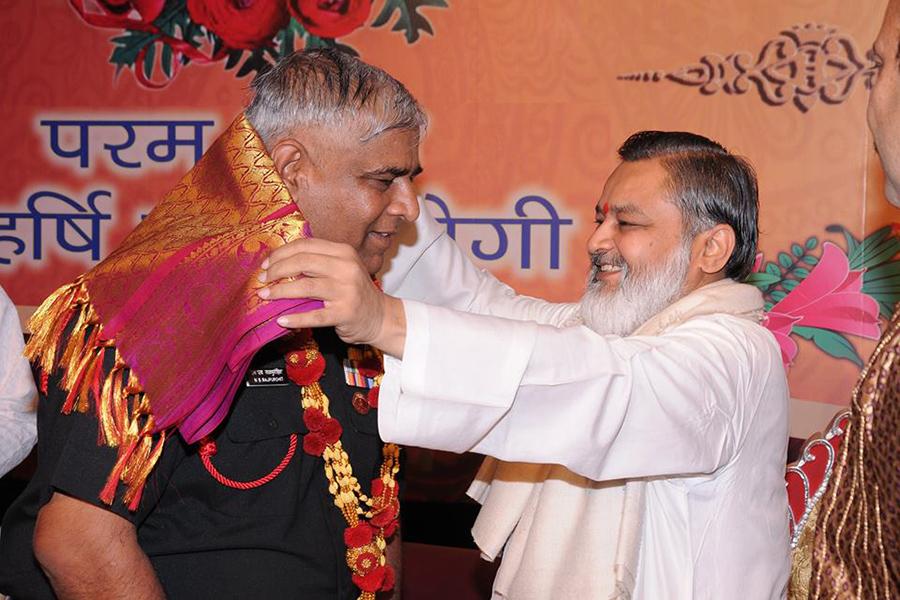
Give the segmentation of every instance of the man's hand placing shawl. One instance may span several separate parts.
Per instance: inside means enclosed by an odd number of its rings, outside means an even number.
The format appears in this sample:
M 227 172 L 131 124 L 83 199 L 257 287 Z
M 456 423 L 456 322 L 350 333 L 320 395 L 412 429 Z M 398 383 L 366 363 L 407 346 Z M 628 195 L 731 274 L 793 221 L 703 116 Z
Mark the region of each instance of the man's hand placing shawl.
M 309 298 L 323 300 L 324 308 L 303 313 L 280 316 L 277 321 L 282 327 L 295 329 L 334 326 L 339 336 L 347 343 L 372 345 L 391 355 L 402 358 L 406 329 L 404 308 L 400 300 L 385 294 L 377 288 L 355 250 L 349 245 L 312 238 L 294 240 L 274 250 L 263 264 L 260 280 L 270 284 L 259 291 L 259 296 L 265 300 Z

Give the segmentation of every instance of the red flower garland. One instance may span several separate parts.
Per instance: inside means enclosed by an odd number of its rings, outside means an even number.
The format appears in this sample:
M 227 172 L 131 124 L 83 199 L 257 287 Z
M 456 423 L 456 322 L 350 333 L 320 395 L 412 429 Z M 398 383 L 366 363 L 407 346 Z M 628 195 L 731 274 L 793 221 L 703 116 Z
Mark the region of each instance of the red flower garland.
M 392 590 L 395 583 L 395 572 L 389 564 L 380 564 L 384 559 L 384 540 L 392 536 L 398 528 L 399 506 L 398 489 L 390 467 L 389 456 L 386 451 L 381 476 L 371 481 L 370 492 L 371 501 L 368 521 L 361 520 L 354 511 L 349 514 L 341 509 L 351 526 L 346 528 L 343 535 L 347 551 L 347 564 L 351 569 L 353 582 L 364 593 L 360 598 L 373 599 L 376 592 Z M 307 393 L 322 394 L 318 382 L 324 373 L 325 361 L 309 331 L 305 331 L 300 335 L 296 348 L 285 355 L 287 376 L 304 389 L 304 402 L 303 421 L 309 431 L 303 438 L 303 450 L 310 455 L 324 457 L 327 449 L 339 443 L 343 428 L 338 421 L 327 414 L 327 397 L 320 407 L 306 403 Z M 365 401 L 372 408 L 377 407 L 379 387 L 383 369 L 376 359 L 360 365 L 360 373 L 376 380 L 376 385 L 369 391 Z M 335 452 L 346 456 L 339 444 L 329 456 L 333 457 Z M 326 472 L 328 472 L 328 457 L 326 457 Z
M 299 351 L 291 351 L 286 357 L 286 369 L 288 377 L 300 386 L 307 386 L 320 380 L 325 370 L 325 360 L 321 353 L 316 350 L 303 350 Z
M 303 420 L 309 430 L 303 440 L 303 448 L 306 453 L 315 456 L 321 456 L 327 446 L 335 444 L 340 438 L 342 433 L 342 427 L 336 419 L 327 416 L 320 410 L 316 408 L 306 408 L 303 414 Z
M 387 591 L 393 589 L 395 582 L 395 574 L 393 568 L 389 565 L 384 565 L 375 567 L 366 574 L 361 576 L 356 574 L 351 575 L 353 583 L 363 591 L 373 593 L 379 591 Z
M 346 528 L 344 534 L 345 545 L 351 548 L 357 548 L 365 546 L 372 542 L 374 534 L 374 529 L 368 522 L 360 522 L 355 526 Z
M 367 395 L 367 402 L 369 407 L 377 409 L 378 408 L 378 404 L 380 392 L 380 386 L 375 386 L 370 389 Z
M 371 485 L 371 494 L 374 500 L 373 515 L 369 522 L 374 526 L 382 528 L 386 537 L 390 537 L 396 530 L 399 524 L 399 511 L 398 486 L 387 487 L 381 479 L 374 479 Z

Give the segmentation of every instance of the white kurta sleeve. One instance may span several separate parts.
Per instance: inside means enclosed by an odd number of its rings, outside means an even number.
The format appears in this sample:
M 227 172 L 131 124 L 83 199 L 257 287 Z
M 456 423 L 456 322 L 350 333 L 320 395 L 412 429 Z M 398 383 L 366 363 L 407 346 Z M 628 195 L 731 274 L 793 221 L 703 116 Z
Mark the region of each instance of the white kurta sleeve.
M 386 356 L 386 371 L 379 402 L 379 427 L 384 439 L 410 445 L 461 452 L 474 451 L 508 461 L 560 464 L 593 480 L 707 473 L 729 462 L 760 400 L 752 397 L 748 371 L 753 364 L 755 378 L 766 379 L 779 365 L 776 346 L 758 325 L 731 316 L 698 317 L 660 336 L 604 337 L 584 327 L 557 328 L 458 312 L 405 300 L 408 331 L 403 362 Z
M 470 312 L 556 325 L 561 325 L 573 315 L 578 306 L 572 303 L 554 303 L 531 297 L 517 295 L 513 289 L 499 281 L 488 272 L 475 266 L 469 258 L 430 213 L 427 204 L 420 199 L 420 216 L 414 224 L 413 239 L 400 244 L 388 270 L 380 276 L 385 292 L 398 297 Z
M 29 364 L 23 355 L 24 341 L 17 313 L 14 306 L 0 287 L 0 477 L 17 465 L 28 455 L 36 440 L 36 414 L 35 410 L 36 390 Z

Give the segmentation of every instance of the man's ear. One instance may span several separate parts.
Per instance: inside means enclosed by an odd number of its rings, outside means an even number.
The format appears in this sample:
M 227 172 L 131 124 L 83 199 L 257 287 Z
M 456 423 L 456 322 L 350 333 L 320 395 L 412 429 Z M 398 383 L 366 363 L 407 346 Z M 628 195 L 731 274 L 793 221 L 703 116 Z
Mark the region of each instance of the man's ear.
M 277 142 L 273 147 L 270 153 L 276 170 L 296 200 L 298 192 L 306 189 L 309 170 L 312 165 L 309 154 L 305 146 L 298 140 L 291 138 L 285 138 Z
M 718 224 L 713 227 L 699 234 L 696 239 L 695 246 L 697 253 L 696 264 L 705 274 L 712 275 L 718 273 L 723 270 L 731 257 L 735 248 L 736 240 L 734 230 L 728 224 Z

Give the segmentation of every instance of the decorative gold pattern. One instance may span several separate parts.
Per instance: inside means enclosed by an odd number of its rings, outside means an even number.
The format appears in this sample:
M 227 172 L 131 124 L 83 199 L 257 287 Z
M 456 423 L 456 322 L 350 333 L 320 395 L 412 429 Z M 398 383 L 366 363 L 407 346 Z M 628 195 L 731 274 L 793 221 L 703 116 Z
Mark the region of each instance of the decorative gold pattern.
M 217 356 L 221 351 L 222 323 L 238 323 L 265 303 L 254 292 L 263 285 L 251 276 L 235 279 L 235 272 L 253 273 L 272 246 L 304 236 L 305 221 L 297 211 L 267 222 L 266 217 L 282 209 L 296 207 L 263 144 L 248 121 L 241 114 L 163 200 L 108 258 L 88 273 L 83 279 L 102 322 L 106 325 L 121 316 L 127 320 L 128 334 L 118 336 L 118 344 L 127 357 L 140 353 L 140 364 L 133 365 L 148 393 L 155 399 L 158 420 L 164 428 L 173 424 L 160 415 L 160 405 L 173 402 L 173 392 L 184 388 L 185 382 L 179 369 L 154 369 L 154 365 L 165 364 L 170 356 Z M 162 270 L 167 272 L 158 288 L 141 287 Z M 142 310 L 130 311 L 133 298 L 142 303 Z M 191 290 L 184 294 L 171 294 L 172 289 Z M 179 260 L 179 253 L 189 252 Z
M 821 503 L 814 503 L 806 521 L 806 526 L 801 529 L 791 556 L 791 569 L 787 596 L 789 600 L 806 600 L 809 596 L 809 589 L 811 569 L 813 544 L 815 537 L 815 527 Z
M 839 450 L 850 414 L 849 410 L 844 410 L 834 416 L 824 434 L 816 433 L 807 440 L 801 451 L 799 459 L 787 467 L 785 476 L 790 512 L 791 548 L 798 548 L 798 541 L 815 511 L 833 473 L 836 455 Z
M 850 415 L 850 410 L 845 410 L 834 416 L 824 434 L 817 433 L 812 435 L 803 446 L 800 457 L 797 461 L 788 465 L 785 476 L 788 500 L 791 540 L 791 570 L 788 593 L 789 600 L 807 600 L 809 589 L 813 545 L 817 517 L 820 511 L 821 499 L 834 472 L 834 467 Z
M 154 421 L 149 402 L 137 379 L 116 350 L 113 367 L 104 373 L 103 364 L 107 351 L 114 348 L 113 343 L 99 339 L 100 323 L 81 280 L 56 290 L 37 310 L 30 323 L 32 335 L 26 348 L 26 356 L 40 367 L 42 374 L 42 392 L 46 393 L 47 376 L 60 369 L 60 388 L 68 392 L 61 411 L 68 415 L 74 410 L 85 414 L 94 404 L 97 414 L 101 439 L 104 444 L 118 450 L 116 462 L 99 497 L 107 504 L 112 504 L 120 480 L 127 487 L 122 501 L 133 511 L 138 507 L 144 482 L 161 454 L 167 432 L 153 433 Z M 63 339 L 63 333 L 74 318 L 74 323 L 68 336 Z
M 619 75 L 618 80 L 657 83 L 664 80 L 687 86 L 698 87 L 703 95 L 711 95 L 721 91 L 730 95 L 742 95 L 755 87 L 760 97 L 767 105 L 780 106 L 789 102 L 805 114 L 819 99 L 827 104 L 843 103 L 850 95 L 856 82 L 861 80 L 868 88 L 877 68 L 870 54 L 864 54 L 858 50 L 853 39 L 835 28 L 822 25 L 805 24 L 783 31 L 764 45 L 755 60 L 750 51 L 735 52 L 727 55 L 709 54 L 702 57 L 698 63 L 682 67 L 674 71 L 649 71 Z
M 184 398 L 185 371 L 172 366 L 171 357 L 210 357 L 212 344 L 221 344 L 222 325 L 240 322 L 262 304 L 254 290 L 262 284 L 249 275 L 262 261 L 262 255 L 275 244 L 303 236 L 305 224 L 257 134 L 241 114 L 183 179 L 109 257 L 73 283 L 56 290 L 33 315 L 30 325 L 33 334 L 26 348 L 27 357 L 40 367 L 43 392 L 51 375 L 61 370 L 61 388 L 68 393 L 62 412 L 96 410 L 102 442 L 118 450 L 117 461 L 99 498 L 111 505 L 120 481 L 128 486 L 122 499 L 132 511 L 138 507 L 143 484 L 161 454 L 166 437 L 179 424 L 178 401 Z M 103 362 L 110 348 L 115 350 L 114 366 L 105 372 Z M 170 421 L 164 423 L 160 398 L 175 399 L 167 407 Z
M 900 597 L 900 445 L 900 310 L 894 316 L 854 389 L 851 405 L 851 416 L 834 475 L 823 499 L 815 540 L 809 598 L 813 600 L 853 599 L 857 600 L 892 600 Z

